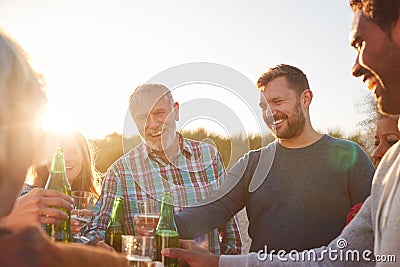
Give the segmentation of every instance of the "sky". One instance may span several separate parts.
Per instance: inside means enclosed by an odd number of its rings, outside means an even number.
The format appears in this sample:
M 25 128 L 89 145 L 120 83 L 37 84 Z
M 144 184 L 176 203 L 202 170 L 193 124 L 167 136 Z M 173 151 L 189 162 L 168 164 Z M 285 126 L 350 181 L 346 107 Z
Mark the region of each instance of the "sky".
M 96 0 L 34 0 L 0 0 L 0 27 L 18 41 L 29 55 L 36 70 L 44 76 L 50 103 L 48 121 L 53 122 L 62 120 L 64 125 L 80 129 L 87 138 L 101 138 L 112 132 L 131 133 L 131 122 L 127 113 L 129 96 L 138 85 L 151 81 L 163 81 L 168 77 L 175 99 L 181 103 L 179 127 L 186 129 L 201 127 L 227 134 L 264 131 L 265 127 L 260 120 L 260 111 L 257 106 L 259 93 L 254 86 L 259 76 L 270 67 L 283 63 L 299 67 L 307 75 L 314 97 L 310 108 L 311 120 L 316 129 L 323 132 L 333 129 L 340 129 L 347 135 L 357 130 L 357 123 L 365 117 L 356 107 L 367 90 L 361 81 L 351 76 L 351 70 L 356 54 L 349 44 L 348 37 L 352 16 L 348 1 L 320 0 L 241 1 L 229 0 L 178 1 Z

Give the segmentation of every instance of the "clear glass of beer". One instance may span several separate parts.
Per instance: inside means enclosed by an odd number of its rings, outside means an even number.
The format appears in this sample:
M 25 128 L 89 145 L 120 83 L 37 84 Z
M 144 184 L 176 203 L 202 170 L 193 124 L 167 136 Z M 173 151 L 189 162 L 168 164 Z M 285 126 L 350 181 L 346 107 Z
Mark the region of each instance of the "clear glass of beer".
M 140 221 L 140 227 L 144 230 L 150 234 L 153 234 L 157 226 L 159 220 L 160 214 L 160 204 L 161 203 L 156 200 L 152 199 L 149 199 L 145 200 L 141 200 L 137 201 L 137 208 L 138 214 Z
M 156 249 L 155 238 L 152 236 L 144 236 L 126 235 L 122 235 L 122 254 L 127 258 L 129 262 L 131 267 L 148 267 L 152 266 L 152 262 L 155 258 L 155 253 Z

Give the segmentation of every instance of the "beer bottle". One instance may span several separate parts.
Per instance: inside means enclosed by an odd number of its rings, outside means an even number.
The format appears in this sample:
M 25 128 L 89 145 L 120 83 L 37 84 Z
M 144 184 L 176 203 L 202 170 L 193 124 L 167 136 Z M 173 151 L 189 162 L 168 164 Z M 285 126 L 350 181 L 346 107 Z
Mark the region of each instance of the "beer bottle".
M 57 147 L 51 161 L 49 177 L 45 186 L 45 189 L 50 190 L 55 190 L 63 193 L 67 195 L 71 196 L 71 188 L 68 180 L 66 174 L 66 170 L 64 156 L 63 147 Z M 64 221 L 58 226 L 50 224 L 46 224 L 46 231 L 50 237 L 54 241 L 60 241 L 66 243 L 71 241 L 71 237 L 70 224 L 71 216 L 70 211 L 63 208 L 61 208 L 62 211 L 68 214 L 68 220 Z
M 174 216 L 174 209 L 172 201 L 172 197 L 171 192 L 163 192 L 162 197 L 161 209 L 159 222 L 156 228 L 156 257 L 158 261 L 162 261 L 165 267 L 178 267 L 178 260 L 166 257 L 161 254 L 161 250 L 165 248 L 175 248 L 179 247 L 179 234 L 175 223 Z
M 110 222 L 107 229 L 105 233 L 105 242 L 114 248 L 117 252 L 121 252 L 122 241 L 122 237 L 125 233 L 124 224 L 124 198 L 122 197 L 116 197 L 114 203 Z

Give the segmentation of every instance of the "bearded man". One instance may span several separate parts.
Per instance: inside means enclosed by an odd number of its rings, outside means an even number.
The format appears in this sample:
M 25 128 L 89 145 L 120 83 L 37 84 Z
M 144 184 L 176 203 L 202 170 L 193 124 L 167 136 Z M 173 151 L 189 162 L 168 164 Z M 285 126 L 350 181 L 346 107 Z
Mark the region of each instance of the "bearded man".
M 325 134 L 318 133 L 312 126 L 309 113 L 309 109 L 313 96 L 306 76 L 299 68 L 282 64 L 270 69 L 259 78 L 257 85 L 260 90 L 260 106 L 265 123 L 275 133 L 277 140 L 268 146 L 248 153 L 235 164 L 229 172 L 214 201 L 199 207 L 186 209 L 181 213 L 176 215 L 176 220 L 181 237 L 186 239 L 191 238 L 197 233 L 206 232 L 223 223 L 246 206 L 249 223 L 249 235 L 253 240 L 249 251 L 256 252 L 260 251 L 275 253 L 281 250 L 285 251 L 309 249 L 327 244 L 341 232 L 345 224 L 347 214 L 351 207 L 364 200 L 369 195 L 374 168 L 372 163 L 360 146 L 352 142 L 335 138 Z M 225 185 L 227 182 L 235 185 L 230 187 Z M 256 181 L 257 187 L 251 186 Z

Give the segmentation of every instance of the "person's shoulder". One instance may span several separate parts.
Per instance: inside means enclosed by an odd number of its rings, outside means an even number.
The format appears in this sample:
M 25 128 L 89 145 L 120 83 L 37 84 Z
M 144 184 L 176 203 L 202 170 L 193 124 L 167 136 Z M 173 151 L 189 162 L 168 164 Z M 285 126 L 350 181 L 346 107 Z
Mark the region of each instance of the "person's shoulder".
M 261 157 L 263 157 L 263 159 L 272 160 L 274 159 L 276 148 L 277 141 L 276 140 L 260 148 L 256 149 L 252 149 L 248 151 L 242 156 L 238 159 L 237 164 L 239 164 L 243 166 L 247 166 L 248 162 L 259 162 Z
M 325 134 L 323 137 L 323 143 L 333 146 L 337 148 L 341 148 L 341 149 L 354 151 L 354 149 L 361 150 L 362 150 L 361 146 L 355 142 L 348 140 L 330 136 L 331 135 Z
M 125 168 L 127 164 L 128 161 L 130 165 L 133 162 L 135 162 L 134 159 L 140 157 L 144 157 L 144 151 L 143 153 L 144 148 L 144 144 L 141 143 L 139 144 L 122 155 L 110 165 L 110 169 L 118 169 Z
M 256 149 L 249 150 L 244 156 L 245 157 L 249 157 L 254 156 L 259 154 L 272 153 L 270 152 L 274 153 L 276 148 L 277 141 L 275 140 L 260 148 Z
M 338 138 L 333 137 L 326 135 L 327 142 L 328 146 L 324 149 L 328 154 L 330 159 L 335 158 L 340 159 L 339 162 L 342 162 L 343 160 L 351 162 L 351 165 L 356 162 L 362 163 L 365 168 L 369 170 L 373 173 L 375 169 L 373 164 L 371 160 L 361 146 L 355 142 Z

